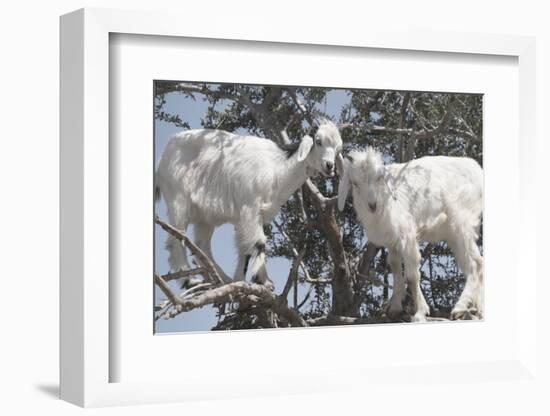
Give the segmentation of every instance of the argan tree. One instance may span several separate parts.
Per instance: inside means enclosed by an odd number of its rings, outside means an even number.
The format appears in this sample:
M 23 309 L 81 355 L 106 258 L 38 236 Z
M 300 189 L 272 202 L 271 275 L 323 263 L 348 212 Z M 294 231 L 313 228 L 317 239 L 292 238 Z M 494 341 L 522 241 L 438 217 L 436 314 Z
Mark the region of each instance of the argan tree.
M 286 257 L 291 264 L 282 293 L 274 293 L 256 284 L 239 282 L 223 285 L 217 281 L 199 250 L 195 247 L 197 270 L 186 272 L 191 276 L 203 276 L 204 280 L 178 297 L 165 283 L 169 280 L 181 276 L 181 272 L 155 277 L 156 286 L 166 294 L 167 300 L 157 307 L 157 317 L 170 318 L 185 311 L 209 304 L 216 306 L 218 319 L 215 329 L 228 329 L 383 322 L 387 319 L 383 313 L 384 305 L 391 295 L 392 275 L 386 261 L 387 250 L 370 244 L 349 202 L 342 213 L 337 212 L 336 201 L 338 178 L 318 178 L 310 179 L 282 208 L 274 222 L 265 228 L 268 239 L 268 256 Z M 427 155 L 469 156 L 482 163 L 482 95 L 400 91 L 342 90 L 349 99 L 332 119 L 340 126 L 345 155 L 350 149 L 372 146 L 382 152 L 387 162 L 401 163 Z M 314 131 L 317 119 L 331 117 L 325 110 L 332 89 L 277 86 L 259 86 L 158 81 L 155 85 L 155 118 L 189 129 L 184 111 L 172 114 L 165 110 L 166 97 L 170 94 L 182 94 L 191 99 L 205 101 L 208 108 L 201 121 L 203 127 L 232 131 L 244 131 L 282 144 L 289 144 Z M 433 316 L 446 317 L 462 291 L 464 281 L 452 254 L 444 243 L 422 245 L 422 287 Z M 305 295 L 298 299 L 298 286 L 305 288 Z M 170 226 L 159 219 L 158 223 L 167 230 Z

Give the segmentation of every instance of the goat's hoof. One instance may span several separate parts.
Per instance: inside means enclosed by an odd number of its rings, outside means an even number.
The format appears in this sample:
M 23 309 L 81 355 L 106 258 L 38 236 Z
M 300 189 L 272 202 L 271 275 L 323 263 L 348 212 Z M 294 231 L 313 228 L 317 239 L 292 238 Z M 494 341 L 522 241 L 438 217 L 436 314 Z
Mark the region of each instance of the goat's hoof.
M 477 319 L 477 318 L 474 313 L 475 309 L 454 309 L 451 313 L 450 318 L 451 316 L 451 320 L 470 320 Z
M 261 281 L 258 275 L 252 276 L 251 281 L 251 282 L 257 284 L 264 286 L 271 291 L 274 291 L 275 288 L 273 283 L 270 279 L 264 280 L 266 281 Z
M 412 317 L 411 322 L 427 322 L 427 319 L 425 314 L 416 314 Z
M 402 316 L 403 312 L 403 308 L 401 306 L 397 305 L 388 304 L 385 308 L 384 311 L 384 315 L 388 318 L 392 320 L 399 320 Z
M 182 289 L 186 290 L 191 288 L 199 284 L 204 283 L 204 280 L 200 278 L 194 277 L 189 277 L 191 278 L 186 278 L 181 281 L 180 282 L 180 289 Z

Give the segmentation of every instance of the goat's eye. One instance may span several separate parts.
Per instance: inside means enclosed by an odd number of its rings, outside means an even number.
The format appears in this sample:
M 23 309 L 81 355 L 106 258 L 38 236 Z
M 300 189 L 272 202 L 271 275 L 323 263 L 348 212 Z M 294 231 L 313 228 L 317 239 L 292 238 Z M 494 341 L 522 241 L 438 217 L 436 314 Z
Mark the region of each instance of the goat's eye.
M 322 141 L 320 139 L 316 139 L 316 144 L 317 146 L 321 146 L 322 145 Z

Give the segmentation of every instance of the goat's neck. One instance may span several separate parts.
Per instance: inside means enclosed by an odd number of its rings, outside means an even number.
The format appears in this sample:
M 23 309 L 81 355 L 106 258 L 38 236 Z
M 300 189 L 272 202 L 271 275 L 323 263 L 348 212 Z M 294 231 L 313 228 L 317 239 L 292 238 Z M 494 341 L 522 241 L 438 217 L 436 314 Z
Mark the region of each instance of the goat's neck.
M 297 162 L 295 158 L 291 158 L 281 166 L 280 174 L 278 180 L 277 192 L 278 196 L 277 198 L 279 205 L 281 205 L 288 200 L 293 193 L 301 186 L 304 184 L 308 177 L 307 172 L 307 164 L 304 162 Z

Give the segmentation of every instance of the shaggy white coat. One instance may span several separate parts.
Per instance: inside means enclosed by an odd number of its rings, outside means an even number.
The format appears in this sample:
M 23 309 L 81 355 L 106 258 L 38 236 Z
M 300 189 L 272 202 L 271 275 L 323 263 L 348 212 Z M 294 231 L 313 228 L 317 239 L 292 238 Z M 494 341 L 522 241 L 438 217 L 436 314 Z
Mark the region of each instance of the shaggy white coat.
M 212 258 L 210 243 L 214 228 L 225 223 L 234 224 L 236 245 L 239 253 L 238 263 L 234 276 L 235 280 L 242 280 L 245 276 L 249 255 L 252 263 L 251 272 L 253 276 L 258 275 L 260 282 L 265 282 L 267 278 L 264 253 L 266 238 L 262 226 L 272 221 L 282 205 L 311 175 L 320 172 L 327 176 L 333 176 L 336 156 L 341 152 L 342 141 L 336 125 L 329 121 L 322 121 L 313 140 L 309 135 L 304 137 L 294 151 L 284 150 L 271 140 L 250 136 L 242 136 L 219 130 L 190 130 L 179 133 L 171 139 L 164 150 L 156 172 L 156 197 L 164 196 L 170 222 L 177 228 L 185 230 L 190 224 L 194 225 L 196 244 Z M 169 263 L 173 271 L 189 269 L 185 248 L 174 238 L 168 237 L 166 246 L 169 251 Z M 231 281 L 220 267 L 215 265 L 225 281 Z
M 388 260 L 394 276 L 394 290 L 386 311 L 390 316 L 398 316 L 402 311 L 402 303 L 406 294 L 405 281 L 407 282 L 415 304 L 414 321 L 424 321 L 430 310 L 420 289 L 420 260 L 419 241 L 435 242 L 446 241 L 456 257 L 456 261 L 466 278 L 465 287 L 452 312 L 452 317 L 456 319 L 464 317 L 474 308 L 481 317 L 483 313 L 482 293 L 483 261 L 476 243 L 479 229 L 483 203 L 483 172 L 478 163 L 471 158 L 437 156 L 420 158 L 403 164 L 384 164 L 381 154 L 370 148 L 365 151 L 352 152 L 349 160 L 344 160 L 344 173 L 339 186 L 339 210 L 343 209 L 351 185 L 354 208 L 366 232 L 368 239 L 376 245 L 386 247 L 389 253 Z M 405 280 L 402 275 L 402 265 L 405 271 Z

